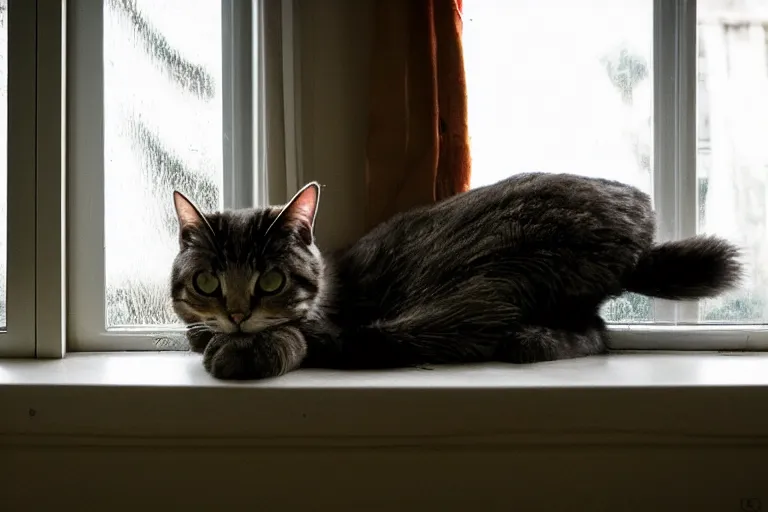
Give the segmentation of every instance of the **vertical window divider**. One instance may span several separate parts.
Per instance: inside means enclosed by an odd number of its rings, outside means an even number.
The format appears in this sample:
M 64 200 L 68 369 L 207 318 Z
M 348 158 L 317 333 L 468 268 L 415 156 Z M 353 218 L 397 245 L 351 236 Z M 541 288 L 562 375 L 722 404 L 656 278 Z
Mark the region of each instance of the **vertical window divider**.
M 69 351 L 105 350 L 98 342 L 98 333 L 104 330 L 105 309 L 104 200 L 104 117 L 103 8 L 94 8 L 93 2 L 88 0 L 72 0 L 68 9 L 69 45 L 67 83 L 69 112 L 67 130 L 69 135 L 68 154 L 68 167 L 74 171 L 68 174 L 68 218 L 67 233 L 69 258 L 67 263 L 68 287 L 67 338 Z
M 51 1 L 37 0 L 37 11 L 36 158 L 36 357 L 59 358 L 64 357 L 66 345 L 66 155 L 66 0 Z
M 222 0 L 222 25 L 223 135 L 223 173 L 224 177 L 223 190 L 223 207 L 228 208 L 253 207 L 258 196 L 257 176 L 261 171 L 254 165 L 253 128 L 254 68 L 252 56 L 253 43 L 252 24 L 253 9 L 250 1 L 234 0 Z
M 0 355 L 15 357 L 35 357 L 35 296 L 36 282 L 35 254 L 36 200 L 35 195 L 36 139 L 36 47 L 37 15 L 36 2 L 27 0 L 8 0 L 8 19 L 7 130 L 7 229 L 6 252 L 7 256 L 6 279 L 6 331 L 0 335 Z
M 676 142 L 676 156 L 677 160 L 675 168 L 677 214 L 676 219 L 676 238 L 694 237 L 697 232 L 698 207 L 697 152 L 697 13 L 696 0 L 678 0 L 677 32 L 678 40 L 676 47 L 678 64 L 677 68 L 676 109 L 677 119 Z M 676 324 L 697 324 L 699 320 L 699 301 L 694 301 L 678 302 Z
M 296 19 L 296 7 L 293 0 L 281 0 L 281 35 L 283 92 L 285 157 L 286 173 L 287 199 L 291 197 L 302 185 L 304 180 L 301 163 L 301 143 L 300 114 L 301 110 L 300 75 L 298 48 L 294 27 Z
M 255 204 L 261 205 L 269 204 L 269 175 L 267 163 L 267 151 L 266 76 L 265 51 L 267 47 L 265 43 L 265 32 L 264 28 L 265 12 L 264 0 L 251 0 L 252 6 L 251 15 L 251 42 L 252 98 L 251 107 L 253 160 L 251 165 L 255 166 L 253 176 L 253 197 Z
M 695 0 L 654 0 L 654 171 L 654 204 L 658 221 L 657 235 L 660 243 L 694 235 L 696 231 L 696 6 Z M 677 325 L 696 322 L 698 317 L 698 302 L 678 303 L 661 299 L 654 299 L 654 316 L 656 323 Z

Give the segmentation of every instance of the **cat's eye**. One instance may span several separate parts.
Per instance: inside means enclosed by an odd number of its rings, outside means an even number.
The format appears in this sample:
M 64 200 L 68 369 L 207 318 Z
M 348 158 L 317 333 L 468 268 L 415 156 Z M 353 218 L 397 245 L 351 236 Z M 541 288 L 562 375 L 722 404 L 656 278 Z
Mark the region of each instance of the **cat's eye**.
M 208 271 L 201 271 L 194 277 L 194 286 L 199 293 L 209 296 L 215 294 L 219 288 L 220 284 L 219 279 L 212 273 Z
M 281 271 L 274 269 L 261 275 L 258 281 L 258 287 L 263 293 L 273 294 L 278 292 L 283 286 L 285 282 L 285 276 Z

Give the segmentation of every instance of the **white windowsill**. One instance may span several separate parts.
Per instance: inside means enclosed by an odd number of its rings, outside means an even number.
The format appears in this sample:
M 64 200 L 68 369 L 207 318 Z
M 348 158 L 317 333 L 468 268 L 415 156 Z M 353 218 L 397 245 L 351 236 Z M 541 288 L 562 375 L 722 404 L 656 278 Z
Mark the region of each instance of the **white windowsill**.
M 63 360 L 0 360 L 0 443 L 54 444 L 187 445 L 349 446 L 370 445 L 396 447 L 452 444 L 579 443 L 748 443 L 766 439 L 768 425 L 768 353 L 630 353 L 521 366 L 496 364 L 373 372 L 303 370 L 269 381 L 242 383 L 216 381 L 203 371 L 199 355 L 188 353 L 93 353 L 69 355 Z

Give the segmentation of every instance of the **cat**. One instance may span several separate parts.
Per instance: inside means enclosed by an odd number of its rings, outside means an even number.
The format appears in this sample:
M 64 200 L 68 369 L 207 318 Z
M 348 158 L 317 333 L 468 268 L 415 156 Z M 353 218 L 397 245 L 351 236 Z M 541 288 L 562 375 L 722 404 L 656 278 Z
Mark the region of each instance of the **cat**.
M 738 284 L 742 274 L 738 247 L 714 236 L 700 236 L 655 245 L 655 220 L 649 196 L 636 188 L 615 181 L 565 174 L 525 173 L 393 216 L 347 247 L 323 255 L 315 244 L 314 229 L 321 187 L 315 181 L 305 185 L 285 206 L 203 213 L 181 193 L 173 192 L 179 224 L 179 251 L 173 263 L 170 288 L 175 312 L 186 324 L 191 350 L 203 353 L 203 365 L 210 374 L 219 379 L 257 379 L 278 376 L 301 367 L 368 369 L 492 361 L 531 363 L 606 353 L 609 334 L 598 310 L 605 301 L 626 292 L 673 300 L 691 300 L 716 296 Z

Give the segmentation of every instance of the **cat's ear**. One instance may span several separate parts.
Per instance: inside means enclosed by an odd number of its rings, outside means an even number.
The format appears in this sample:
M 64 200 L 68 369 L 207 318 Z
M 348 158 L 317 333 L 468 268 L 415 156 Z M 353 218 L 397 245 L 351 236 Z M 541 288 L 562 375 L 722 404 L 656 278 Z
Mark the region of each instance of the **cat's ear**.
M 180 230 L 189 227 L 201 227 L 205 222 L 203 217 L 199 210 L 188 198 L 178 191 L 173 192 L 174 205 L 178 220 Z
M 185 233 L 189 233 L 189 229 L 205 229 L 213 235 L 213 231 L 210 224 L 197 207 L 188 198 L 178 191 L 174 191 L 173 195 L 174 201 L 174 205 L 179 224 L 179 244 L 182 249 L 189 243 L 189 238 L 185 237 Z
M 291 200 L 286 204 L 274 223 L 280 223 L 284 226 L 297 231 L 307 245 L 312 244 L 314 237 L 314 226 L 317 210 L 319 204 L 320 186 L 317 182 L 310 182 L 297 192 Z

